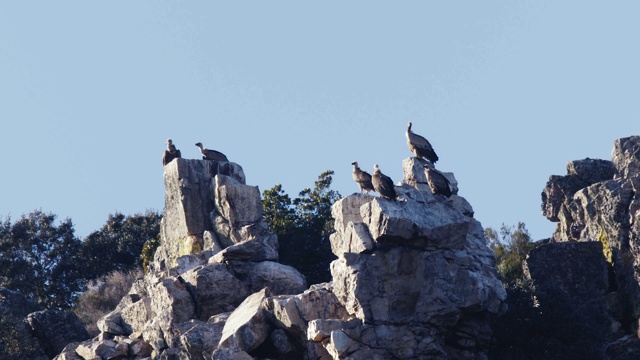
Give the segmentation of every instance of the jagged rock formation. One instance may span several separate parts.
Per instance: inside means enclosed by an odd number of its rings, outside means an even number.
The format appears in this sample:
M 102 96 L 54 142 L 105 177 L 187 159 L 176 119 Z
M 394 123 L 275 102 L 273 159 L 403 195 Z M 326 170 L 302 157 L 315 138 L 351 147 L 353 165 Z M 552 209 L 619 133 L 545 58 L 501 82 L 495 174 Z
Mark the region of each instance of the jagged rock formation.
M 335 203 L 333 210 L 336 231 L 331 238 L 333 252 L 339 257 L 331 266 L 335 294 L 353 320 L 347 321 L 338 329 L 327 331 L 326 347 L 333 358 L 373 359 L 401 358 L 406 359 L 483 359 L 490 339 L 489 315 L 497 313 L 506 296 L 502 285 L 496 275 L 494 254 L 486 245 L 481 224 L 469 215 L 474 213 L 466 200 L 454 194 L 450 199 L 432 194 L 428 187 L 424 167 L 425 161 L 410 157 L 403 164 L 405 183 L 396 189 L 403 201 L 390 201 L 371 196 L 351 195 Z M 453 184 L 457 184 L 452 174 L 447 174 Z
M 0 288 L 0 359 L 10 360 L 15 359 L 44 360 L 53 358 L 57 354 L 61 352 L 68 343 L 88 339 L 89 335 L 78 317 L 70 311 L 44 310 L 36 303 L 28 299 L 21 293 L 4 288 Z
M 337 202 L 333 209 L 336 231 L 331 238 L 333 252 L 339 257 L 331 266 L 334 282 L 309 286 L 299 272 L 278 262 L 278 240 L 261 221 L 260 195 L 257 187 L 246 185 L 242 168 L 237 164 L 213 161 L 176 159 L 165 167 L 166 202 L 162 228 L 162 244 L 156 253 L 150 273 L 136 283 L 114 311 L 99 321 L 100 336 L 90 341 L 70 345 L 58 356 L 58 360 L 83 359 L 368 359 L 485 359 L 490 336 L 489 317 L 499 312 L 506 295 L 495 269 L 493 253 L 487 246 L 480 223 L 473 218 L 473 209 L 464 198 L 454 195 L 450 198 L 432 194 L 427 184 L 423 160 L 411 158 L 403 162 L 405 182 L 395 188 L 403 201 L 391 201 L 368 195 L 351 195 Z M 457 183 L 451 173 L 448 177 L 457 193 Z
M 597 242 L 597 246 L 612 269 L 608 287 L 609 297 L 616 297 L 614 309 L 622 309 L 624 316 L 620 320 L 623 334 L 614 326 L 608 337 L 612 342 L 622 335 L 623 339 L 613 342 L 606 354 L 612 358 L 622 358 L 622 352 L 616 354 L 616 349 L 621 349 L 624 342 L 632 350 L 639 347 L 636 334 L 638 329 L 640 282 L 640 192 L 640 135 L 619 139 L 614 142 L 611 161 L 587 159 L 569 162 L 566 176 L 551 176 L 542 194 L 542 212 L 550 220 L 558 223 L 558 227 L 551 240 L 552 244 L 564 242 Z M 601 261 L 596 266 L 593 260 L 586 260 L 590 266 L 601 267 Z M 563 260 L 574 256 L 575 251 L 565 254 Z M 640 357 L 640 352 L 636 351 L 631 355 L 624 355 Z M 607 308 L 613 308 L 610 302 Z

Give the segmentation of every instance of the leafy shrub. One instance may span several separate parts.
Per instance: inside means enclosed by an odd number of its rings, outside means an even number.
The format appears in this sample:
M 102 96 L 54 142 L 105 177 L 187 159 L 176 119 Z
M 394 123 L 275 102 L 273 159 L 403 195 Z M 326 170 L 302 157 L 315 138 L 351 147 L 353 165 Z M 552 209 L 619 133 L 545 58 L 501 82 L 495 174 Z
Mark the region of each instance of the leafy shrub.
M 74 311 L 83 323 L 91 336 L 96 336 L 99 332 L 96 324 L 99 319 L 110 312 L 114 310 L 120 301 L 129 291 L 134 281 L 142 277 L 144 273 L 139 269 L 135 269 L 128 271 L 114 271 L 99 279 L 90 281 L 85 292 L 80 297 Z

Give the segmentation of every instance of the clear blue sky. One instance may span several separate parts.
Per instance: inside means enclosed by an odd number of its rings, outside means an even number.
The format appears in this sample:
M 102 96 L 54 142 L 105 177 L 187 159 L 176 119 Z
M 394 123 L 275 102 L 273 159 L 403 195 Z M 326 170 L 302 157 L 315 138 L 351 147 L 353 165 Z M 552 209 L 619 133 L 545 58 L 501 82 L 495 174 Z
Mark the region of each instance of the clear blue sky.
M 165 139 L 171 137 L 186 158 L 200 158 L 195 141 L 223 152 L 246 170 L 247 182 L 264 190 L 280 182 L 291 197 L 312 184 L 324 169 L 335 170 L 334 188 L 345 196 L 358 190 L 350 175 L 352 160 L 371 172 L 375 162 L 396 182 L 402 180 L 401 161 L 410 155 L 403 137 L 407 121 L 413 121 L 415 132 L 429 138 L 440 157 L 437 168 L 455 173 L 461 191 L 485 227 L 525 222 L 534 238 L 549 237 L 556 226 L 541 215 L 541 192 L 551 174 L 564 174 L 567 161 L 589 157 L 609 160 L 614 139 L 639 134 L 640 34 L 640 2 L 549 1 L 383 2 L 373 1 L 325 2 L 275 1 L 263 2 L 159 1 L 8 1 L 0 3 L 0 122 L 4 152 L 0 181 L 0 214 L 16 218 L 37 208 L 72 220 L 80 237 L 100 228 L 115 210 L 126 214 L 164 209 L 164 191 L 161 160 Z

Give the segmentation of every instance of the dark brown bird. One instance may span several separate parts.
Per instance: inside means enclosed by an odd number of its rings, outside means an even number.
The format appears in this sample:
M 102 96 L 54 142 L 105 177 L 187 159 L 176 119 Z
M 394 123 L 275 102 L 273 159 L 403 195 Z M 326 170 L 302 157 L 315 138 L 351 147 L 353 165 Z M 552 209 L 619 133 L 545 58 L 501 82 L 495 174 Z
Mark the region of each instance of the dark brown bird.
M 452 194 L 449 180 L 440 172 L 438 170 L 432 169 L 428 164 L 425 167 L 426 170 L 427 180 L 433 194 L 438 194 L 450 197 Z
M 386 199 L 395 200 L 397 196 L 395 189 L 394 184 L 390 177 L 386 176 L 380 171 L 379 167 L 376 163 L 374 166 L 374 172 L 372 177 L 372 181 L 373 189 L 380 194 L 381 197 Z
M 199 142 L 195 144 L 200 150 L 203 156 L 203 160 L 208 160 L 223 161 L 227 162 L 229 161 L 227 157 L 222 153 L 218 151 L 210 149 L 204 148 L 202 144 L 202 143 Z
M 416 157 L 421 158 L 425 158 L 434 164 L 439 159 L 432 146 L 429 141 L 425 138 L 412 132 L 411 128 L 413 123 L 409 122 L 406 133 L 407 141 L 408 146 L 410 150 Z
M 163 156 L 162 163 L 163 161 L 163 166 L 165 166 L 173 160 L 177 158 L 181 158 L 181 154 L 180 150 L 177 150 L 171 139 L 167 139 L 166 143 L 168 148 L 164 151 Z
M 372 176 L 367 172 L 360 169 L 357 162 L 352 162 L 353 168 L 352 174 L 353 178 L 358 185 L 360 189 L 361 194 L 364 190 L 367 194 L 371 191 L 374 190 L 372 182 Z

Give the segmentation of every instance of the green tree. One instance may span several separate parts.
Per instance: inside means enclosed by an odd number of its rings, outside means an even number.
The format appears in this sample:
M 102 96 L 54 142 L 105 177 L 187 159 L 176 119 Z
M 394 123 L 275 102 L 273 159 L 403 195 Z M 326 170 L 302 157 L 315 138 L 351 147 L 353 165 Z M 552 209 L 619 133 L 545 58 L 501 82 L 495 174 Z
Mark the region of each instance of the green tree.
M 37 302 L 46 308 L 59 309 L 71 307 L 84 283 L 79 267 L 79 256 L 82 242 L 74 236 L 74 228 L 71 220 L 67 219 L 59 224 L 55 223 L 56 215 L 36 210 L 27 215 L 23 215 L 13 225 L 8 217 L 0 224 L 0 287 L 5 287 L 20 292 L 29 298 Z
M 263 197 L 262 201 L 263 211 L 263 220 L 268 226 L 270 231 L 281 236 L 287 234 L 294 226 L 296 222 L 296 215 L 295 210 L 292 205 L 292 201 L 289 196 L 284 191 L 281 184 L 277 184 L 271 189 L 263 191 Z
M 489 240 L 489 245 L 493 251 L 496 257 L 496 267 L 502 278 L 502 281 L 507 285 L 512 285 L 519 281 L 523 280 L 524 276 L 522 267 L 522 263 L 525 259 L 529 251 L 535 247 L 535 243 L 531 241 L 531 237 L 524 223 L 520 222 L 514 227 L 503 224 L 499 232 L 490 227 L 485 230 L 485 237 Z
M 331 251 L 329 237 L 333 230 L 333 220 L 331 214 L 331 208 L 334 202 L 340 198 L 340 194 L 336 191 L 330 189 L 334 172 L 329 170 L 320 174 L 313 189 L 307 188 L 301 191 L 298 197 L 292 200 L 284 191 L 281 185 L 276 185 L 271 189 L 263 192 L 263 206 L 264 212 L 263 219 L 268 225 L 270 230 L 278 235 L 280 245 L 279 250 L 280 262 L 294 267 L 307 277 L 308 284 L 314 284 L 331 280 L 329 265 L 335 258 Z
M 124 215 L 120 213 L 110 214 L 105 224 L 100 230 L 92 232 L 83 242 L 84 273 L 87 279 L 97 279 L 114 270 L 127 271 L 143 265 L 143 260 L 141 256 L 144 244 L 148 241 L 154 242 L 159 237 L 161 214 L 148 210 L 144 214 Z

